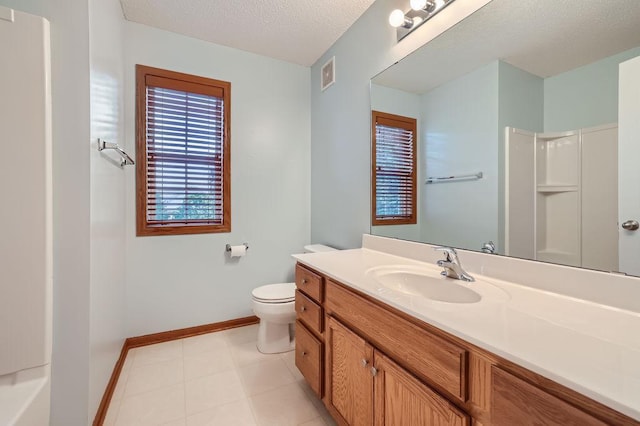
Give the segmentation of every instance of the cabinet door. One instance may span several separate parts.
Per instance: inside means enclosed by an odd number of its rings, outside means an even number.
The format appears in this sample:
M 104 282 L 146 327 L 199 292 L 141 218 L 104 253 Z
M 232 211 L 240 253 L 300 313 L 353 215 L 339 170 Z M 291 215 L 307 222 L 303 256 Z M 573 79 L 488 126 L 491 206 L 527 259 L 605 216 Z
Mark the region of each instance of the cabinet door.
M 376 351 L 374 364 L 376 369 L 375 380 L 375 426 L 443 426 L 447 425 L 456 426 L 469 426 L 470 418 L 456 407 L 388 358 Z
M 327 402 L 330 410 L 334 416 L 338 416 L 341 423 L 353 426 L 365 425 L 369 426 L 373 424 L 373 376 L 372 372 L 373 356 L 373 348 L 361 338 L 349 330 L 333 318 L 329 317 L 327 322 L 326 337 L 325 341 L 327 354 L 326 363 L 327 376 L 326 381 L 327 386 L 326 391 Z

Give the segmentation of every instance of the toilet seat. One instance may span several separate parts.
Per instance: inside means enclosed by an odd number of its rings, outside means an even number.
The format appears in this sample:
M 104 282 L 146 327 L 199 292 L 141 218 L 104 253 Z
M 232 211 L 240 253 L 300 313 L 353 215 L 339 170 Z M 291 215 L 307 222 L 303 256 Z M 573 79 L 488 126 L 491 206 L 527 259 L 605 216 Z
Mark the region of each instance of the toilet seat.
M 259 287 L 252 290 L 252 294 L 253 300 L 259 302 L 276 304 L 293 302 L 295 299 L 295 283 L 279 283 L 277 284 L 270 284 Z

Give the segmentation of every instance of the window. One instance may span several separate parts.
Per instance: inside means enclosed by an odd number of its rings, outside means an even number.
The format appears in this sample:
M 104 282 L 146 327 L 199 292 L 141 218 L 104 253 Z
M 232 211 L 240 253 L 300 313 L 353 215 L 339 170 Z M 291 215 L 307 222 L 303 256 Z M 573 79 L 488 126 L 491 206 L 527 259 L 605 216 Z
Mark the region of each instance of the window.
M 137 236 L 230 232 L 231 228 L 230 189 L 230 83 L 138 65 L 136 69 L 136 154 L 137 162 L 136 187 Z
M 381 225 L 413 224 L 417 223 L 416 207 L 416 119 L 396 115 L 373 111 L 372 118 L 372 225 Z

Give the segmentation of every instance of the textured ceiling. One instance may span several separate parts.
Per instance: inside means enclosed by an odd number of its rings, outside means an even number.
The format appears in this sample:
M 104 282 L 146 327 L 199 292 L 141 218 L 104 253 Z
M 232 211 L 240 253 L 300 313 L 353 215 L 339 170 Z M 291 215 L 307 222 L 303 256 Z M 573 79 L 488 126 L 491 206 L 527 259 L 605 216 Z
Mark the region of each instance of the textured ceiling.
M 544 78 L 570 70 L 640 45 L 640 0 L 494 0 L 489 4 L 448 31 L 376 77 L 373 83 L 415 93 L 424 93 L 446 82 L 466 74 L 496 59 L 500 59 L 537 76 Z
M 125 17 L 128 20 L 215 43 L 306 66 L 311 66 L 364 12 L 374 0 L 204 0 L 121 0 Z

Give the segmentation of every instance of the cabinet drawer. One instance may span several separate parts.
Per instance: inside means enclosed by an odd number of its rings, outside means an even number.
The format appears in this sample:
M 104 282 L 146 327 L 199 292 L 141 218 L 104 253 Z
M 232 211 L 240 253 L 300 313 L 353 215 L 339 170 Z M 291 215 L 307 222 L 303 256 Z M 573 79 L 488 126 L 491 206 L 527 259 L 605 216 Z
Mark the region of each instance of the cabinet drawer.
M 323 314 L 322 309 L 319 305 L 299 291 L 296 291 L 295 304 L 297 319 L 301 321 L 312 330 L 320 334 L 323 332 Z
M 326 287 L 326 299 L 325 308 L 329 314 L 336 316 L 395 361 L 427 383 L 461 401 L 467 401 L 467 351 L 462 348 L 427 331 L 390 310 L 385 309 L 329 280 Z
M 575 407 L 493 365 L 491 369 L 492 396 L 491 409 L 491 423 L 498 426 L 503 425 L 508 426 L 516 424 L 525 426 L 532 425 L 584 426 L 591 425 L 604 425 L 604 423 Z
M 322 374 L 323 358 L 322 343 L 312 335 L 300 321 L 296 321 L 295 364 L 305 378 L 312 390 L 322 399 Z
M 296 287 L 316 302 L 318 303 L 322 303 L 324 294 L 323 283 L 323 278 L 319 275 L 311 271 L 300 265 L 297 264 L 295 274 Z

